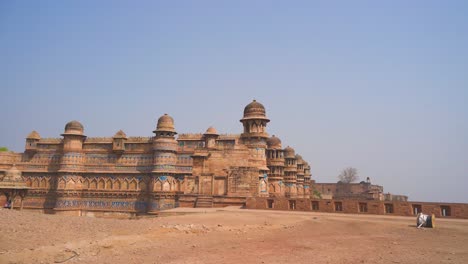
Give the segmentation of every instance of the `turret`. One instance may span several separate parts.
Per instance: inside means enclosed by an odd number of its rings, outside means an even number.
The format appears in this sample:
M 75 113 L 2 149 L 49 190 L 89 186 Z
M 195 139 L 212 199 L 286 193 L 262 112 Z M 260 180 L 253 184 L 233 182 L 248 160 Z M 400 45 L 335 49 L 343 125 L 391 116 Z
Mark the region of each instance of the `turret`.
M 167 114 L 165 114 L 158 119 L 156 130 L 152 132 L 156 134 L 153 141 L 153 150 L 154 154 L 153 165 L 153 171 L 159 175 L 163 175 L 165 176 L 169 173 L 175 173 L 175 165 L 177 161 L 176 153 L 177 149 L 177 142 L 175 139 L 176 132 L 174 126 L 174 119 Z
M 266 139 L 270 136 L 266 133 L 266 128 L 267 124 L 270 120 L 266 116 L 266 111 L 264 106 L 260 103 L 254 100 L 244 108 L 244 113 L 243 117 L 240 121 L 244 127 L 244 132 L 241 136 L 244 138 L 257 138 Z
M 284 167 L 285 165 L 284 152 L 281 146 L 281 140 L 274 135 L 267 140 L 267 148 L 266 152 L 267 160 L 267 165 L 269 169 L 268 177 L 269 183 L 269 195 L 273 197 L 276 196 L 284 196 L 285 186 L 283 181 L 284 179 Z
M 66 124 L 64 133 L 62 134 L 63 138 L 63 154 L 61 158 L 60 165 L 60 172 L 70 172 L 79 171 L 83 169 L 83 164 L 85 155 L 82 151 L 83 147 L 83 143 L 86 138 L 84 134 L 84 127 L 80 122 L 76 121 L 72 121 Z
M 297 193 L 296 182 L 297 184 L 297 166 L 295 154 L 295 150 L 289 146 L 284 149 L 285 160 L 284 179 L 284 181 L 286 186 L 285 191 L 285 196 L 290 197 L 295 197 Z
M 218 132 L 217 131 L 214 127 L 209 127 L 205 133 L 204 134 L 205 143 L 205 147 L 211 149 L 216 147 L 216 140 L 219 136 Z
M 60 135 L 62 135 L 64 139 L 63 142 L 63 151 L 66 152 L 80 152 L 82 149 L 83 141 L 84 141 L 86 137 L 84 134 L 84 128 L 82 124 L 80 122 L 76 121 L 72 121 L 66 124 L 64 133 Z
M 176 180 L 177 146 L 177 142 L 174 137 L 177 133 L 175 130 L 173 118 L 167 114 L 163 114 L 158 120 L 156 129 L 152 132 L 156 134 L 153 140 L 153 153 L 152 188 L 150 188 L 152 192 L 151 197 L 152 197 L 150 202 L 151 206 L 148 208 L 148 212 L 155 212 L 161 209 L 160 207 L 160 203 L 171 196 L 173 196 L 177 190 Z
M 266 117 L 266 111 L 263 105 L 255 100 L 254 100 L 244 108 L 243 118 L 239 121 L 243 123 L 244 131 L 241 135 L 241 139 L 244 145 L 246 145 L 249 149 L 250 154 L 249 162 L 252 167 L 257 167 L 259 171 L 259 196 L 268 196 L 268 179 L 267 177 L 269 169 L 266 163 L 266 148 L 267 146 L 266 141 L 269 136 L 266 132 L 266 128 L 267 124 L 270 120 Z
M 41 138 L 38 132 L 34 130 L 27 136 L 26 140 L 25 151 L 29 153 L 33 153 L 37 151 L 37 144 Z
M 304 196 L 305 198 L 309 198 L 310 196 L 310 191 L 312 187 L 311 176 L 311 170 L 310 165 L 306 162 L 304 162 Z
M 125 143 L 127 139 L 127 137 L 125 133 L 121 130 L 119 130 L 113 137 L 113 151 L 117 153 L 123 153 L 125 150 Z
M 299 197 L 303 197 L 304 195 L 304 175 L 305 177 L 304 162 L 302 156 L 298 154 L 295 155 L 296 159 L 297 167 L 296 178 L 297 196 Z

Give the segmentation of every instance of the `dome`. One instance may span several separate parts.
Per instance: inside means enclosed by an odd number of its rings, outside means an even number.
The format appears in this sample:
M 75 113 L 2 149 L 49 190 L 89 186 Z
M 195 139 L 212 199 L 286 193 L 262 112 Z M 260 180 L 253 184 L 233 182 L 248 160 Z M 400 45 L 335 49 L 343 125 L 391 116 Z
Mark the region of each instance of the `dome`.
M 287 158 L 295 158 L 295 150 L 289 146 L 284 149 L 286 159 Z
M 84 129 L 83 125 L 79 122 L 75 120 L 68 122 L 65 127 L 65 132 L 61 135 L 83 135 Z
M 33 139 L 40 140 L 41 138 L 38 132 L 34 130 L 35 131 L 33 131 L 28 135 L 26 139 Z
M 22 181 L 21 175 L 22 175 L 21 171 L 16 168 L 15 164 L 13 164 L 13 165 L 10 169 L 5 172 L 5 176 L 3 180 L 4 181 Z
M 155 131 L 152 132 L 171 132 L 176 133 L 174 126 L 174 119 L 170 116 L 167 114 L 165 114 L 159 118 L 157 123 L 157 127 Z
M 302 156 L 298 154 L 297 153 L 295 157 L 297 161 L 297 164 L 304 164 L 304 162 Z
M 274 135 L 273 136 L 267 139 L 267 144 L 268 148 L 273 149 L 281 149 L 281 140 L 277 137 Z
M 206 131 L 204 134 L 207 135 L 219 135 L 217 131 L 214 127 L 210 126 Z
M 125 133 L 121 130 L 120 130 L 112 137 L 115 138 L 122 138 L 126 139 L 127 137 Z
M 260 103 L 255 100 L 254 100 L 244 108 L 244 113 L 243 120 L 248 119 L 263 119 L 268 120 L 266 117 L 266 111 L 264 106 Z

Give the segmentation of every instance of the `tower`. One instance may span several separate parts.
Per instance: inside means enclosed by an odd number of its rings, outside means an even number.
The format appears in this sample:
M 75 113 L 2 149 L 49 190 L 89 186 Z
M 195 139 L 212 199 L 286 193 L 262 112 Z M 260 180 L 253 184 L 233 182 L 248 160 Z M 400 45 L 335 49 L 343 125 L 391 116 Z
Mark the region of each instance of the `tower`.
M 268 177 L 269 185 L 268 191 L 270 197 L 280 196 L 284 196 L 285 187 L 283 182 L 285 161 L 284 156 L 284 152 L 281 146 L 281 140 L 274 135 L 267 140 L 267 148 L 266 152 L 267 160 L 267 165 L 269 169 Z
M 243 124 L 244 130 L 241 135 L 241 139 L 244 145 L 246 145 L 249 150 L 249 161 L 251 167 L 257 167 L 259 171 L 259 196 L 268 196 L 268 181 L 267 174 L 269 170 L 266 163 L 266 148 L 267 146 L 266 141 L 269 136 L 266 131 L 267 124 L 270 120 L 266 116 L 266 111 L 263 105 L 255 100 L 254 100 L 244 108 L 243 118 L 239 121 Z
M 288 197 L 296 197 L 297 191 L 296 185 L 297 179 L 297 167 L 295 154 L 295 150 L 289 146 L 284 149 L 285 162 L 284 175 L 284 182 L 286 187 L 285 190 L 285 196 Z
M 121 130 L 119 130 L 113 137 L 113 152 L 118 153 L 123 153 L 125 150 L 125 143 L 127 139 L 127 137 L 125 133 Z
M 149 211 L 157 211 L 166 208 L 166 209 L 174 207 L 175 195 L 175 191 L 177 191 L 177 183 L 175 178 L 176 174 L 177 153 L 177 142 L 175 139 L 176 132 L 174 126 L 174 119 L 166 113 L 158 119 L 156 130 L 154 130 L 155 136 L 152 143 L 153 153 L 152 187 L 151 200 Z
M 66 124 L 63 135 L 62 133 L 63 139 L 63 154 L 61 158 L 60 167 L 60 171 L 64 172 L 68 172 L 81 171 L 85 156 L 83 152 L 83 143 L 86 138 L 84 134 L 84 127 L 80 122 L 76 121 L 71 121 Z
M 297 154 L 296 153 L 296 158 L 297 170 L 296 177 L 297 197 L 302 198 L 304 197 L 304 180 L 305 174 L 304 165 L 304 161 L 301 155 Z
M 310 198 L 311 191 L 312 187 L 311 176 L 311 170 L 310 165 L 306 162 L 304 162 L 304 198 Z
M 41 138 L 38 132 L 34 130 L 28 135 L 26 139 L 25 152 L 33 154 L 34 153 L 37 151 L 37 144 Z
M 244 108 L 244 113 L 243 118 L 239 121 L 243 123 L 244 131 L 241 136 L 247 143 L 255 143 L 258 141 L 263 141 L 265 144 L 265 140 L 269 137 L 266 132 L 266 128 L 267 124 L 270 120 L 266 116 L 266 111 L 264 106 L 260 103 L 254 100 Z
M 205 147 L 209 149 L 212 149 L 216 147 L 216 140 L 219 136 L 218 132 L 217 131 L 214 127 L 209 127 L 205 133 L 204 134 L 205 143 Z

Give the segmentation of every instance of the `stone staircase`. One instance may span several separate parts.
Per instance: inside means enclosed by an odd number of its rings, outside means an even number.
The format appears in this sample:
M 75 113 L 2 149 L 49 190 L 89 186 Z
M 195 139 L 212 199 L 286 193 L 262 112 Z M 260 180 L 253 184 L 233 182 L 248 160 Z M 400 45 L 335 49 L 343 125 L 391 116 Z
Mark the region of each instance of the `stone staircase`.
M 209 196 L 198 196 L 195 204 L 195 208 L 212 208 L 213 206 L 213 197 Z

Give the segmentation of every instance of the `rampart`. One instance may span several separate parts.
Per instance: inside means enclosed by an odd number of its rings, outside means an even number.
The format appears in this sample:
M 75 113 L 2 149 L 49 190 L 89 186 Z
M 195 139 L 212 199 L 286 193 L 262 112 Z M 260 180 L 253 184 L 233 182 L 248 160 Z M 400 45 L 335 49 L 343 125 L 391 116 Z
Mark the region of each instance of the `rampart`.
M 419 202 L 413 201 L 389 201 L 367 200 L 339 200 L 335 199 L 331 200 L 321 200 L 302 198 L 289 198 L 281 197 L 277 198 L 259 197 L 251 197 L 246 199 L 246 209 L 253 209 L 279 210 L 302 211 L 308 211 L 334 213 L 365 214 L 404 216 L 414 216 L 421 212 L 425 214 L 433 214 L 437 217 L 451 218 L 468 219 L 468 204 L 460 203 Z

